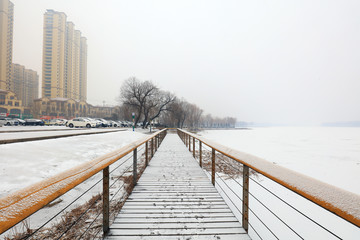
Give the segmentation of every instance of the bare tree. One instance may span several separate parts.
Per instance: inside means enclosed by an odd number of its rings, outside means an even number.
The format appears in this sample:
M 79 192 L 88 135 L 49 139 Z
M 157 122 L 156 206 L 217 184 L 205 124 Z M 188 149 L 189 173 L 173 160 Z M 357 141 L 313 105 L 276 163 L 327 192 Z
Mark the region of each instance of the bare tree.
M 137 124 L 142 116 L 146 101 L 150 98 L 158 91 L 158 87 L 153 84 L 152 82 L 148 81 L 143 82 L 134 77 L 131 77 L 125 81 L 122 85 L 120 91 L 120 100 L 123 104 L 128 106 L 135 110 L 135 125 Z
M 188 127 L 194 129 L 198 129 L 200 125 L 201 115 L 202 117 L 203 110 L 198 107 L 197 105 L 193 104 L 188 104 L 188 105 L 186 108 L 187 115 L 187 119 L 186 122 Z
M 179 128 L 183 128 L 188 117 L 189 113 L 188 109 L 191 104 L 186 101 L 187 100 L 181 99 L 182 100 L 177 99 L 169 105 L 168 110 L 168 116 L 166 117 L 167 125 L 168 125 Z
M 173 102 L 174 102 L 176 98 L 174 94 L 168 92 L 157 90 L 152 96 L 147 99 L 144 105 L 144 112 L 143 110 L 144 117 L 143 124 L 143 128 L 146 128 L 150 122 L 159 117 L 161 113 L 162 113 L 168 110 L 168 106 Z

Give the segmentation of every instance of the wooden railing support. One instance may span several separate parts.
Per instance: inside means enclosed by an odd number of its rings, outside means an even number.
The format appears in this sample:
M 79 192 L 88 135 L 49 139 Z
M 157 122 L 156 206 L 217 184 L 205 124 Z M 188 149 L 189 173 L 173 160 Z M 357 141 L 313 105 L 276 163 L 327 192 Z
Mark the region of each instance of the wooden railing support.
M 146 142 L 145 145 L 145 163 L 147 167 L 148 165 L 149 160 L 148 157 L 148 142 Z
M 201 168 L 202 166 L 202 143 L 203 142 L 199 141 L 199 162 Z
M 135 186 L 137 181 L 137 149 L 136 147 L 133 151 L 133 186 Z
M 195 159 L 195 139 L 193 136 L 193 156 Z
M 216 149 L 212 148 L 212 183 L 215 187 L 215 150 Z
M 155 153 L 157 151 L 158 145 L 158 139 L 159 138 L 155 137 Z
M 103 170 L 103 204 L 102 202 L 103 208 L 103 226 L 101 226 L 105 235 L 108 231 L 109 227 L 109 214 L 110 210 L 109 195 L 109 181 L 110 175 L 109 170 L 109 166 L 134 151 L 134 156 L 133 183 L 136 184 L 137 180 L 137 149 L 150 140 L 153 142 L 153 138 L 158 135 L 165 136 L 166 129 L 165 129 L 157 133 L 145 137 L 123 147 L 109 154 L 100 157 L 92 160 L 87 163 L 63 172 L 44 180 L 38 183 L 32 184 L 30 188 L 26 188 L 24 189 L 0 198 L 0 212 L 7 214 L 0 216 L 0 235 L 48 204 L 85 181 Z M 28 199 L 36 199 L 36 201 L 31 201 Z M 16 212 L 12 210 L 16 208 Z
M 108 233 L 109 229 L 110 221 L 109 222 L 110 217 L 109 212 L 110 212 L 109 187 L 109 167 L 107 167 L 103 169 L 103 230 L 104 236 Z
M 191 153 L 191 138 L 189 134 L 188 138 L 189 144 L 188 148 L 189 146 L 189 150 Z
M 245 165 L 243 165 L 243 196 L 242 213 L 243 211 L 242 218 L 242 225 L 246 232 L 248 232 L 248 228 L 249 216 L 248 212 L 249 210 L 249 167 Z
M 154 154 L 154 138 L 152 138 L 151 141 L 151 158 L 153 158 Z

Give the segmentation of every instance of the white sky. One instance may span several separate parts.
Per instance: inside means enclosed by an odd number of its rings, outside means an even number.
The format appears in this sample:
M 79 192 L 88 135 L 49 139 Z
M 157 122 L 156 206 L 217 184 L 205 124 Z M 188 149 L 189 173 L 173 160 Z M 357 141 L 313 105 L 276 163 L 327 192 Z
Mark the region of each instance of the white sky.
M 47 9 L 63 11 L 88 40 L 88 102 L 92 104 L 115 104 L 122 81 L 133 75 L 143 80 L 151 80 L 164 89 L 172 92 L 201 107 L 208 113 L 219 116 L 233 116 L 244 121 L 295 124 L 316 124 L 328 121 L 347 121 L 360 120 L 360 0 L 255 0 L 249 1 L 235 0 L 45 0 L 11 0 L 15 5 L 14 46 L 14 61 L 38 71 L 41 80 L 43 15 Z

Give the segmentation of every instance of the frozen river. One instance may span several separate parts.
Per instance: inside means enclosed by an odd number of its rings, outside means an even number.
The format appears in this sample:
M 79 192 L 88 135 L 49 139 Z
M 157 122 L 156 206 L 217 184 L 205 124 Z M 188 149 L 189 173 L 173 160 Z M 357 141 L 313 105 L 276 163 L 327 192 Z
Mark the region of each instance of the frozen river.
M 199 132 L 202 136 L 215 141 L 221 144 L 262 158 L 288 168 L 318 179 L 322 181 L 360 195 L 360 155 L 360 128 L 304 127 L 270 127 L 268 128 L 255 128 L 247 130 L 210 130 Z

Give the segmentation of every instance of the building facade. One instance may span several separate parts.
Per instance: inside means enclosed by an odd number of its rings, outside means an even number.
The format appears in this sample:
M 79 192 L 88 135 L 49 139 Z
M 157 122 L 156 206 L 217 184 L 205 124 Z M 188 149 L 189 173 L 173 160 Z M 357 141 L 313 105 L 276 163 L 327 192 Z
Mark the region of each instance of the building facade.
M 22 101 L 17 98 L 16 94 L 10 91 L 2 90 L 0 90 L 0 116 L 9 116 L 18 117 L 18 118 L 26 116 L 30 116 L 30 108 L 23 107 L 22 105 Z
M 31 107 L 34 99 L 38 99 L 39 97 L 39 77 L 36 71 L 30 70 L 32 69 L 27 69 L 23 66 L 19 64 L 13 64 L 13 72 L 12 76 L 13 82 L 13 88 L 10 90 L 12 91 L 16 94 L 18 99 L 22 100 L 22 102 L 23 106 L 27 107 Z
M 86 72 L 87 56 L 87 47 L 86 38 L 81 36 L 81 32 L 75 29 L 75 25 L 71 22 L 67 22 L 67 17 L 65 13 L 59 12 L 52 10 L 47 10 L 44 16 L 43 54 L 42 81 L 42 98 L 66 98 L 73 99 L 76 101 L 86 101 L 86 86 L 87 76 Z
M 13 34 L 14 12 L 14 4 L 8 0 L 0 0 L 0 89 L 7 91 L 10 91 L 12 88 L 12 67 L 13 45 Z
M 84 101 L 67 98 L 41 98 L 34 100 L 34 105 L 31 109 L 33 114 L 35 118 L 49 119 L 62 118 L 67 119 L 71 119 L 75 117 L 82 117 L 105 118 L 112 118 L 113 114 L 119 111 L 118 107 L 111 107 L 93 106 L 89 104 Z

